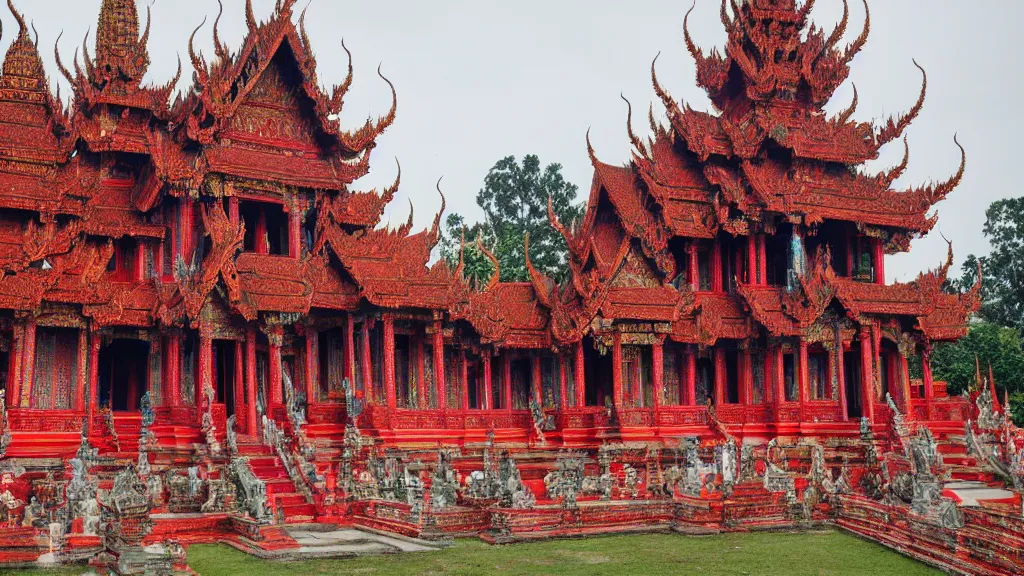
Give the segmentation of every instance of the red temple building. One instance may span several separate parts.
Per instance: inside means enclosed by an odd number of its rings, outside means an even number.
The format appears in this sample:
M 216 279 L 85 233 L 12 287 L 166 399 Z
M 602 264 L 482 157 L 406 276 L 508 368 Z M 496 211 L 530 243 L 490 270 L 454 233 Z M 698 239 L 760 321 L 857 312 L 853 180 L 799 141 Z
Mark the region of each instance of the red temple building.
M 894 188 L 908 161 L 877 175 L 863 169 L 921 113 L 928 81 L 910 111 L 878 126 L 851 120 L 858 102 L 834 117 L 823 111 L 868 38 L 870 18 L 851 45 L 842 44 L 849 15 L 830 33 L 807 21 L 813 0 L 735 0 L 721 3 L 726 49 L 706 54 L 685 38 L 715 112 L 700 112 L 674 100 L 650 72 L 669 119 L 646 140 L 629 131 L 634 153 L 625 166 L 604 164 L 590 148 L 595 176 L 582 222 L 551 221 L 569 244 L 569 281 L 559 285 L 530 266 L 530 283 L 502 283 L 497 265 L 488 285 L 473 288 L 460 269 L 429 257 L 439 238 L 440 212 L 427 230 L 380 228 L 381 215 L 399 187 L 359 192 L 377 137 L 395 121 L 397 98 L 384 115 L 350 131 L 337 121 L 354 74 L 330 90 L 322 89 L 309 39 L 289 0 L 262 22 L 247 3 L 248 34 L 237 51 L 222 43 L 213 24 L 214 56 L 189 51 L 193 86 L 177 95 L 178 76 L 159 86 L 144 85 L 150 20 L 142 28 L 134 0 L 103 0 L 94 45 L 57 64 L 75 91 L 68 107 L 51 90 L 25 17 L 8 1 L 19 26 L 0 75 L 0 382 L 6 401 L 0 425 L 0 562 L 31 562 L 55 546 L 49 525 L 60 524 L 59 561 L 89 558 L 134 559 L 104 520 L 92 530 L 91 501 L 152 528 L 147 541 L 232 541 L 267 553 L 297 549 L 284 527 L 313 521 L 375 528 L 424 538 L 472 535 L 499 542 L 636 528 L 696 531 L 834 523 L 945 568 L 1007 574 L 1020 568 L 1021 511 L 1013 478 L 1019 441 L 989 383 L 967 397 L 950 397 L 930 375 L 932 345 L 964 336 L 981 287 L 957 294 L 942 289 L 953 258 L 909 283 L 887 283 L 884 260 L 934 228 L 931 209 L 960 183 L 964 164 L 945 182 L 907 189 Z M 949 480 L 1000 487 L 1005 495 L 979 509 L 960 507 Z M 150 494 L 147 502 L 114 507 L 133 485 Z M 911 379 L 908 359 L 921 360 L 924 379 Z M 984 535 L 998 524 L 1005 534 L 987 542 Z M 1000 453 L 1009 477 L 986 455 Z

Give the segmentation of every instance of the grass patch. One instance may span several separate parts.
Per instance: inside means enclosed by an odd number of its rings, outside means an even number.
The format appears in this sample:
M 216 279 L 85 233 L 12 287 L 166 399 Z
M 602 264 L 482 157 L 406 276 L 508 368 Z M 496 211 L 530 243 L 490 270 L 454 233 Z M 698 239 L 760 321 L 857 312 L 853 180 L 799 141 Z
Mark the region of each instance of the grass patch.
M 222 576 L 243 574 L 312 576 L 323 575 L 475 575 L 479 574 L 591 576 L 609 574 L 698 574 L 710 576 L 765 576 L 898 575 L 903 576 L 936 575 L 940 572 L 874 544 L 834 530 L 806 533 L 750 533 L 700 537 L 654 534 L 551 541 L 505 546 L 490 546 L 476 540 L 459 540 L 453 548 L 438 552 L 375 556 L 344 560 L 320 560 L 296 562 L 271 562 L 258 559 L 223 545 L 198 545 L 188 548 L 189 565 L 203 576 Z M 20 573 L 31 576 L 81 574 L 82 568 L 72 571 L 30 571 Z M 0 576 L 18 573 L 0 571 Z

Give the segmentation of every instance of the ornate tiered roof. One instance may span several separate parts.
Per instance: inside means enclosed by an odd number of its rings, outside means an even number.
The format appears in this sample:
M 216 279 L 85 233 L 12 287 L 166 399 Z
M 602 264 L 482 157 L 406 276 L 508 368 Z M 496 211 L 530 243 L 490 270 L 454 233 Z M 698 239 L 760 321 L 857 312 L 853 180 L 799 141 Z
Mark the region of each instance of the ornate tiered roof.
M 645 141 L 631 131 L 632 107 L 626 121 L 634 152 L 628 165 L 619 167 L 600 162 L 587 142 L 595 172 L 587 213 L 574 227 L 566 227 L 551 214 L 551 224 L 563 232 L 569 247 L 572 281 L 560 287 L 530 268 L 538 299 L 551 311 L 555 341 L 569 343 L 585 335 L 596 317 L 673 323 L 672 337 L 684 342 L 712 343 L 719 338 L 745 338 L 757 333 L 749 318 L 776 336 L 804 334 L 834 302 L 842 306 L 850 316 L 866 322 L 871 315 L 904 315 L 918 320 L 917 326 L 929 338 L 948 339 L 964 332 L 967 314 L 977 306 L 977 290 L 958 296 L 941 293 L 946 266 L 909 284 L 863 284 L 834 274 L 827 259 L 812 266 L 797 288 L 740 285 L 734 294 L 693 294 L 689 286 L 677 288 L 669 284 L 679 273 L 669 245 L 674 240 L 715 239 L 720 233 L 738 237 L 775 233 L 780 223 L 793 223 L 814 232 L 827 221 L 851 222 L 860 232 L 883 240 L 886 253 L 908 250 L 910 240 L 930 232 L 938 217 L 928 212 L 962 181 L 967 154 L 952 177 L 945 182 L 898 191 L 891 186 L 907 167 L 910 147 L 900 165 L 880 174 L 866 174 L 860 164 L 878 157 L 880 147 L 901 138 L 922 109 L 927 87 L 926 74 L 919 99 L 908 113 L 887 120 L 881 127 L 851 120 L 857 104 L 856 87 L 852 106 L 830 119 L 823 108 L 848 76 L 851 61 L 868 40 L 870 13 L 866 12 L 863 31 L 849 46 L 840 46 L 849 24 L 849 5 L 838 27 L 828 35 L 807 19 L 814 1 L 799 5 L 793 0 L 751 0 L 722 2 L 721 19 L 729 37 L 724 52 L 705 53 L 692 42 L 684 19 L 684 33 L 688 50 L 697 62 L 697 83 L 706 90 L 717 112 L 702 112 L 675 101 L 661 85 L 652 63 L 651 80 L 670 121 L 666 128 L 650 117 L 652 136 Z
M 267 20 L 260 22 L 246 2 L 247 35 L 236 52 L 220 41 L 222 8 L 213 24 L 214 54 L 208 58 L 193 49 L 198 26 L 187 44 L 193 85 L 171 101 L 180 73 L 159 87 L 141 84 L 148 67 L 149 13 L 143 29 L 133 0 L 103 0 L 93 51 L 85 44 L 70 73 L 56 56 L 75 93 L 69 111 L 49 90 L 39 53 L 22 16 L 8 0 L 20 29 L 6 56 L 0 78 L 0 164 L 5 192 L 0 207 L 32 213 L 25 222 L 12 222 L 0 240 L 0 300 L 13 309 L 30 310 L 45 302 L 76 305 L 102 325 L 178 324 L 197 319 L 213 304 L 251 321 L 262 312 L 307 313 L 314 309 L 355 310 L 365 305 L 433 312 L 470 325 L 481 343 L 528 348 L 558 347 L 576 342 L 610 321 L 647 323 L 676 341 L 709 345 L 720 339 L 802 335 L 831 309 L 861 323 L 902 317 L 926 339 L 945 340 L 963 334 L 967 314 L 977 306 L 977 290 L 957 296 L 940 290 L 949 264 L 904 285 L 864 284 L 835 273 L 827 258 L 816 259 L 795 287 L 739 284 L 734 291 L 701 291 L 679 282 L 678 242 L 775 234 L 783 223 L 814 231 L 828 222 L 851 222 L 861 234 L 883 240 L 886 252 L 902 251 L 936 224 L 931 209 L 961 181 L 965 163 L 945 182 L 904 190 L 892 188 L 910 158 L 880 174 L 867 174 L 860 164 L 878 157 L 880 147 L 900 139 L 923 108 L 928 79 L 911 111 L 876 126 L 851 120 L 858 101 L 832 118 L 823 111 L 867 40 L 871 19 L 850 46 L 840 46 L 849 24 L 849 7 L 837 28 L 828 34 L 807 20 L 812 2 L 758 0 L 723 2 L 720 16 L 729 36 L 724 52 L 697 49 L 684 26 L 687 47 L 697 62 L 697 83 L 707 91 L 716 111 L 703 113 L 673 99 L 660 84 L 652 63 L 652 82 L 670 121 L 664 127 L 651 119 L 652 134 L 645 141 L 628 129 L 634 152 L 627 166 L 600 162 L 587 142 L 595 174 L 585 216 L 579 223 L 561 223 L 549 208 L 549 220 L 568 242 L 570 279 L 562 286 L 541 275 L 527 259 L 530 283 L 500 283 L 498 271 L 485 286 L 471 286 L 459 268 L 429 261 L 439 236 L 440 212 L 428 229 L 413 234 L 411 222 L 393 229 L 379 227 L 382 213 L 399 188 L 401 169 L 392 187 L 365 192 L 351 190 L 354 181 L 367 173 L 376 138 L 393 123 L 398 106 L 393 84 L 391 108 L 352 131 L 342 130 L 338 119 L 354 77 L 351 55 L 345 80 L 328 90 L 321 87 L 303 13 L 296 17 L 293 0 L 280 0 Z M 169 228 L 160 207 L 168 196 L 194 210 L 185 222 L 201 231 L 195 257 L 174 262 L 174 283 L 155 277 L 128 284 L 96 282 L 115 255 L 114 241 L 125 236 L 171 248 Z M 245 236 L 244 222 L 227 210 L 227 199 L 273 201 L 311 226 L 298 233 L 301 246 L 286 258 L 240 252 Z

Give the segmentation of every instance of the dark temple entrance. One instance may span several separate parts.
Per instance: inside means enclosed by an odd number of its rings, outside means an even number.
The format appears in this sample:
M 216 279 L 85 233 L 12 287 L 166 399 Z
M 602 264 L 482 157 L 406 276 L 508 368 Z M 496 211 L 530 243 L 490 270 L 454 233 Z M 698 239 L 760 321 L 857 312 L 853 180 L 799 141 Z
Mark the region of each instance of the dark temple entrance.
M 594 347 L 592 342 L 588 337 L 583 344 L 584 353 L 585 393 L 585 401 L 587 406 L 605 406 L 606 402 L 612 402 L 613 388 L 613 360 L 611 350 L 602 355 Z
M 150 345 L 148 341 L 129 339 L 115 339 L 99 351 L 99 402 L 101 406 L 108 406 L 114 411 L 138 411 L 140 401 L 148 388 L 147 368 Z
M 229 417 L 235 414 L 237 400 L 234 393 L 237 367 L 236 362 L 236 342 L 226 340 L 214 340 L 213 345 L 213 372 L 215 381 L 216 401 L 225 405 L 226 409 L 226 415 Z

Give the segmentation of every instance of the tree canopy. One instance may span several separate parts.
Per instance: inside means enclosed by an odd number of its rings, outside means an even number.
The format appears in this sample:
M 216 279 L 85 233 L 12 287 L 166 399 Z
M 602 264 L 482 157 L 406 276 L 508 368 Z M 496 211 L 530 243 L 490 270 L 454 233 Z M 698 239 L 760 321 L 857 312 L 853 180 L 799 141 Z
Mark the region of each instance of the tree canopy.
M 479 284 L 486 283 L 493 273 L 492 262 L 472 244 L 479 238 L 499 261 L 501 281 L 525 281 L 530 279 L 525 265 L 524 238 L 529 235 L 531 261 L 538 270 L 558 281 L 564 280 L 568 273 L 566 264 L 567 248 L 564 238 L 549 224 L 547 212 L 549 197 L 556 215 L 567 224 L 581 218 L 584 207 L 575 203 L 578 187 L 563 178 L 560 164 L 552 163 L 543 168 L 537 155 L 525 155 L 520 164 L 512 155 L 501 159 L 489 171 L 475 201 L 484 213 L 483 221 L 468 225 L 464 214 L 452 213 L 446 218 L 444 238 L 441 243 L 441 255 L 453 265 L 458 261 L 461 240 L 464 236 L 467 245 L 464 255 L 464 274 Z
M 1024 197 L 999 200 L 991 204 L 987 210 L 983 233 L 990 241 L 992 251 L 986 256 L 969 255 L 963 265 L 963 274 L 960 280 L 954 283 L 955 287 L 964 290 L 973 285 L 977 277 L 978 263 L 982 268 L 982 289 L 983 303 L 979 312 L 979 317 L 996 325 L 1014 327 L 1019 330 L 1024 329 Z

